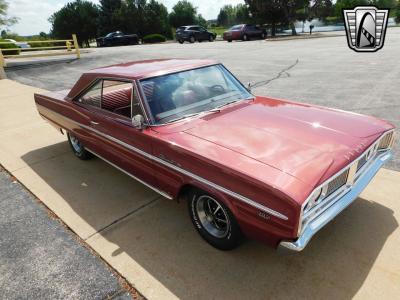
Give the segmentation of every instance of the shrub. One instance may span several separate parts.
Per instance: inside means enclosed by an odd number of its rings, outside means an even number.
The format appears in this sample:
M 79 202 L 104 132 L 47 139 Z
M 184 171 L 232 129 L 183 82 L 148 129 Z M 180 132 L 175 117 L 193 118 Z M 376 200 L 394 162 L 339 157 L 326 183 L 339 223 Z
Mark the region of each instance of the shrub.
M 150 34 L 143 37 L 143 42 L 146 43 L 155 43 L 164 42 L 168 39 L 163 35 L 159 34 Z
M 0 39 L 0 42 L 7 42 L 7 44 L 0 44 L 0 49 L 4 49 L 19 48 L 18 46 L 11 42 L 5 41 L 7 40 Z M 18 55 L 20 54 L 20 50 L 14 50 L 10 51 L 2 51 L 3 55 Z

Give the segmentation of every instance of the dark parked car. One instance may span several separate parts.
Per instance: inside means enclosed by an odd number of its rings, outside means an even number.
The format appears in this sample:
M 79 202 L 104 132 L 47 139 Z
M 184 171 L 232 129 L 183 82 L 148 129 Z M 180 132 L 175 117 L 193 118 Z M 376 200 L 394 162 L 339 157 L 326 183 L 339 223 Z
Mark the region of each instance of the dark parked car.
M 265 39 L 267 35 L 266 29 L 261 27 L 257 25 L 245 24 L 241 24 L 239 25 L 235 25 L 233 26 L 228 30 L 223 33 L 223 39 L 229 41 L 227 42 L 232 42 L 232 40 L 241 40 L 246 41 L 255 38 Z
M 99 47 L 111 46 L 130 45 L 138 44 L 139 40 L 139 38 L 137 34 L 133 34 L 127 35 L 120 31 L 116 31 L 108 34 L 104 37 L 101 37 L 96 39 L 97 45 Z
M 211 42 L 215 40 L 216 36 L 216 34 L 207 30 L 204 28 L 200 26 L 196 25 L 192 25 L 188 26 L 182 26 L 176 29 L 176 39 L 180 44 L 184 43 L 184 41 L 189 41 L 187 42 L 193 43 L 196 41 L 202 42 L 201 41 L 207 40 Z

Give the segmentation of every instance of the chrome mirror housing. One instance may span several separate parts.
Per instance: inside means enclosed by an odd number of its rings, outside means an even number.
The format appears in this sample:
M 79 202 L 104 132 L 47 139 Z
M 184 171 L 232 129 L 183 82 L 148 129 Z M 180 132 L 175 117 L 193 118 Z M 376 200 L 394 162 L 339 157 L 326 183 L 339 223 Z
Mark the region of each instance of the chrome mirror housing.
M 135 115 L 132 119 L 132 124 L 134 128 L 139 129 L 143 129 L 145 126 L 144 121 L 144 117 L 142 115 L 138 114 L 139 115 Z
M 247 89 L 250 93 L 251 91 L 251 82 L 248 82 L 247 85 Z

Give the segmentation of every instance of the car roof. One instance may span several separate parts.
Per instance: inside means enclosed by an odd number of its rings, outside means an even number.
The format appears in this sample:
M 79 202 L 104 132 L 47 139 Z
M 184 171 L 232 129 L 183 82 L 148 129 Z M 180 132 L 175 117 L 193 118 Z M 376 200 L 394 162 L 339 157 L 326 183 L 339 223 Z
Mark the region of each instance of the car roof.
M 94 69 L 84 73 L 72 89 L 68 95 L 68 97 L 73 98 L 85 88 L 98 78 L 110 78 L 130 80 L 139 80 L 145 78 L 159 76 L 176 72 L 193 69 L 205 66 L 218 64 L 217 61 L 205 59 L 155 59 L 151 60 L 136 61 L 113 65 Z

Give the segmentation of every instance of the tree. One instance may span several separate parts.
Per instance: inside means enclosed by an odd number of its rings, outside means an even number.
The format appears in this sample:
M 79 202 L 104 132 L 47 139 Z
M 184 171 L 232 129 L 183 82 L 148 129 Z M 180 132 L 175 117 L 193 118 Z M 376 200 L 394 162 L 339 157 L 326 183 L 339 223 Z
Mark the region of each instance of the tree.
M 145 26 L 146 24 L 145 32 L 146 36 L 148 34 L 158 33 L 170 38 L 172 37 L 171 27 L 170 27 L 168 11 L 166 7 L 162 4 L 154 0 L 150 0 L 150 2 L 145 5 L 144 13 L 145 19 Z
M 396 11 L 395 16 L 396 14 L 395 21 L 396 23 L 400 23 L 400 1 L 399 1 L 396 7 Z
M 15 24 L 18 20 L 17 18 L 13 17 L 8 17 L 7 10 L 8 12 L 8 2 L 7 2 L 4 0 L 0 0 L 0 28 L 3 26 L 7 26 Z
M 262 24 L 267 23 L 271 25 L 271 32 L 272 36 L 275 36 L 276 30 L 276 25 L 280 24 L 280 23 L 284 24 L 288 24 L 289 22 L 285 16 L 282 6 L 282 0 L 276 0 L 278 1 L 270 0 L 245 0 L 246 4 L 247 4 L 252 15 L 258 22 Z
M 228 26 L 228 14 L 226 10 L 226 9 L 223 8 L 225 7 L 221 8 L 217 18 L 218 25 L 221 26 Z
M 62 8 L 51 16 L 49 20 L 52 25 L 51 35 L 58 38 L 70 39 L 72 34 L 76 33 L 80 44 L 86 44 L 89 48 L 89 41 L 97 36 L 97 20 L 99 13 L 98 7 L 90 1 L 82 0 L 75 0 L 75 1 L 67 4 Z
M 201 14 L 198 14 L 196 18 L 196 24 L 197 24 L 201 26 L 206 28 L 207 26 L 207 21 L 203 18 Z
M 236 24 L 245 23 L 249 23 L 251 18 L 250 19 L 249 11 L 247 5 L 243 4 L 239 4 L 235 6 L 230 5 L 226 5 L 221 8 L 218 16 L 217 18 L 219 26 L 231 26 Z
M 190 25 L 196 23 L 197 9 L 196 7 L 195 7 L 189 2 L 185 0 L 181 0 L 175 4 L 169 17 L 171 25 L 177 28 L 184 25 Z
M 122 9 L 122 0 L 100 0 L 99 8 L 98 29 L 98 35 L 102 35 L 119 30 L 122 30 L 121 25 L 122 25 L 121 18 L 121 12 L 125 10 Z M 131 8 L 129 5 L 136 1 L 126 1 L 126 7 Z

